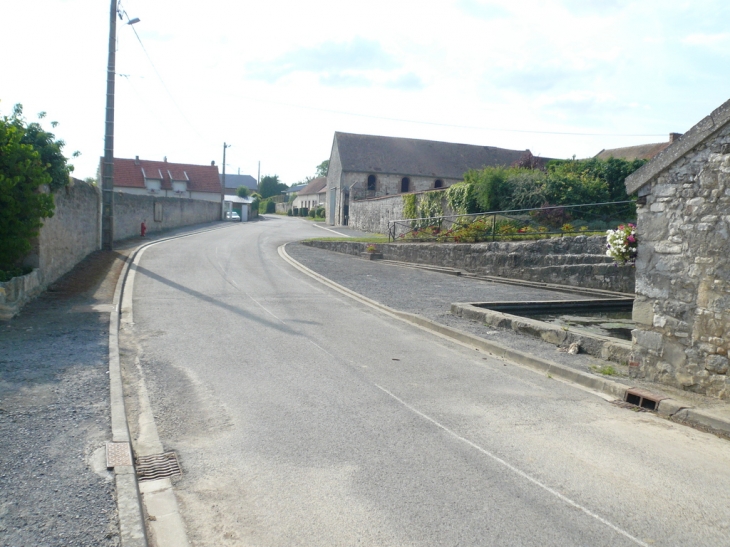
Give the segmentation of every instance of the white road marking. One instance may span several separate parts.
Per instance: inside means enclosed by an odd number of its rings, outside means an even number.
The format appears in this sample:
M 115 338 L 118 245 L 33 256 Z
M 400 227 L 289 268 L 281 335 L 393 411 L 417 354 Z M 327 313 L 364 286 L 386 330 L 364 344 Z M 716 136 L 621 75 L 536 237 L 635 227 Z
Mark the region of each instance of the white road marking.
M 351 238 L 352 236 L 338 232 L 334 230 L 321 226 L 314 224 L 314 226 L 321 229 L 326 230 L 338 235 L 338 236 Z
M 434 419 L 413 407 L 389 391 L 378 384 L 373 384 L 379 389 L 411 411 L 444 431 L 458 440 L 470 446 L 520 476 L 529 481 L 571 506 L 590 516 L 637 544 L 643 547 L 649 547 L 649 545 L 639 539 L 583 506 L 574 501 L 499 457 L 469 440 L 461 436 Z

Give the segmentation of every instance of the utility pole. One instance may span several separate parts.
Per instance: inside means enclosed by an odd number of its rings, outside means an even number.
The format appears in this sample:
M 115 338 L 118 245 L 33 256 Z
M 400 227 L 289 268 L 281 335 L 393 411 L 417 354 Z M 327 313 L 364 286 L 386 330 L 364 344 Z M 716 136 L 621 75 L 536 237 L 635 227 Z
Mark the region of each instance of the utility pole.
M 226 149 L 231 147 L 233 145 L 227 145 L 224 141 L 223 146 L 223 156 L 222 173 L 221 196 L 221 220 L 225 220 L 223 210 L 225 190 L 226 172 Z
M 102 174 L 102 203 L 101 242 L 103 250 L 113 250 L 114 234 L 114 205 L 113 182 L 114 136 L 114 105 L 115 83 L 115 57 L 116 35 L 117 0 L 110 0 L 110 23 L 108 55 L 105 132 L 104 147 L 104 156 Z
M 257 189 L 260 182 L 260 159 L 258 162 L 258 166 L 257 183 Z

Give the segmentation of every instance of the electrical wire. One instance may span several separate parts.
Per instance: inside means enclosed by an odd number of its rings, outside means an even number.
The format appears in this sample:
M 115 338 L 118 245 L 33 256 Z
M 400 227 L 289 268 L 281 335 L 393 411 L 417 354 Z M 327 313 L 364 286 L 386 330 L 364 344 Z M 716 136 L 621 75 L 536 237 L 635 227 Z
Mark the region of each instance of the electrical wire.
M 133 25 L 129 25 L 134 33 L 142 49 L 166 92 L 182 117 L 190 127 L 203 142 L 207 142 L 206 140 L 190 121 L 173 96 L 157 68 Z M 130 19 L 126 11 L 121 6 L 121 2 L 118 3 L 118 12 L 121 16 L 123 14 L 129 24 Z

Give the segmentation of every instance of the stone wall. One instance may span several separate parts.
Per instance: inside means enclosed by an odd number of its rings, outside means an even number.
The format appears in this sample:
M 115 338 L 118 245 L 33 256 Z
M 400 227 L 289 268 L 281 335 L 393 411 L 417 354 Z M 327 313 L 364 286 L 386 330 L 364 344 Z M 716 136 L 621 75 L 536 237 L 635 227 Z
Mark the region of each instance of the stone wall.
M 174 198 L 163 198 L 123 193 L 116 193 L 114 197 L 114 241 L 140 235 L 140 225 L 144 221 L 150 234 L 173 228 L 216 221 L 221 219 L 221 206 L 220 202 Z M 161 220 L 155 220 L 155 204 L 161 208 Z
M 388 233 L 389 221 L 405 219 L 403 196 L 408 194 L 395 195 L 350 202 L 349 211 L 349 226 L 362 231 L 384 234 Z M 442 194 L 441 205 L 444 217 L 457 214 L 448 206 L 445 190 L 429 190 L 431 191 L 416 192 L 416 206 L 427 192 L 438 192 Z M 401 235 L 410 229 L 409 223 L 396 225 L 396 236 Z
M 630 294 L 634 292 L 634 269 L 630 267 L 617 267 L 605 254 L 605 237 L 597 236 L 591 237 L 580 236 L 521 242 L 497 242 L 470 244 L 458 243 L 393 243 L 376 245 L 383 259 L 455 268 L 477 274 L 587 288 L 607 290 Z M 306 245 L 358 256 L 365 251 L 369 243 L 326 241 L 307 241 Z
M 713 136 L 698 144 L 663 172 L 658 174 L 639 190 L 639 196 L 646 196 L 646 205 L 638 209 L 638 232 L 639 240 L 634 317 L 638 327 L 634 332 L 635 353 L 632 362 L 632 374 L 697 392 L 730 399 L 730 379 L 728 375 L 728 352 L 730 348 L 730 125 Z
M 97 187 L 75 179 L 74 184 L 60 190 L 55 195 L 55 209 L 54 216 L 45 220 L 38 239 L 38 265 L 42 285 L 48 285 L 69 271 L 90 253 L 100 248 L 100 192 Z

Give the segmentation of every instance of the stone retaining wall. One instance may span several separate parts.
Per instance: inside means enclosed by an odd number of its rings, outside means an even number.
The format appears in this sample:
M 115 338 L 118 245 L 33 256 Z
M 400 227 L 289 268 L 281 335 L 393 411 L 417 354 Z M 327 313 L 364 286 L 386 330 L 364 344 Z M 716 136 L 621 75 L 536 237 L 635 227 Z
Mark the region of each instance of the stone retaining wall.
M 578 236 L 519 242 L 495 242 L 471 244 L 447 243 L 393 243 L 376 245 L 384 259 L 460 269 L 471 273 L 586 288 L 607 290 L 632 294 L 634 290 L 634 269 L 630 267 L 617 267 L 605 254 L 605 236 Z M 358 256 L 365 251 L 369 243 L 326 241 L 311 241 L 302 243 L 315 247 Z
M 356 229 L 366 232 L 388 234 L 388 222 L 394 220 L 401 220 L 405 218 L 403 196 L 408 194 L 396 194 L 381 197 L 357 201 L 351 200 L 349 206 L 349 226 Z M 438 192 L 442 194 L 441 205 L 444 217 L 457 214 L 448 206 L 445 190 L 430 190 L 429 192 Z M 414 192 L 417 206 L 426 191 L 421 192 Z M 404 225 L 395 235 L 400 235 L 406 230 Z

